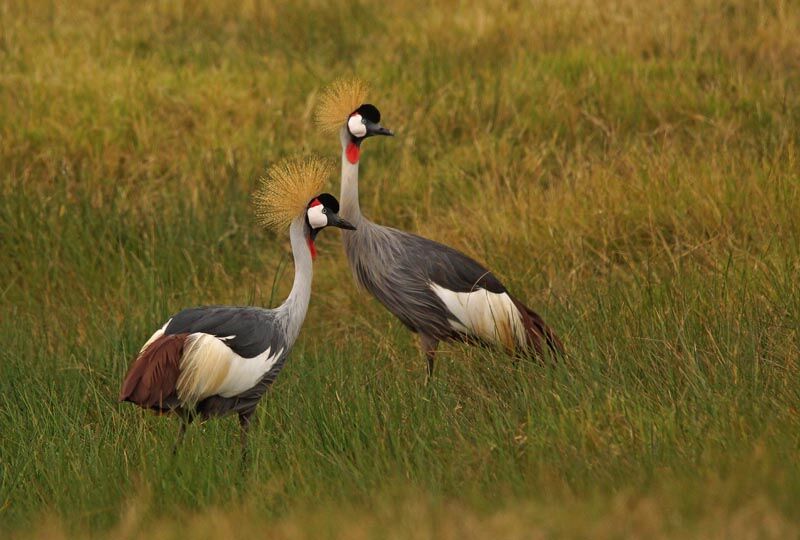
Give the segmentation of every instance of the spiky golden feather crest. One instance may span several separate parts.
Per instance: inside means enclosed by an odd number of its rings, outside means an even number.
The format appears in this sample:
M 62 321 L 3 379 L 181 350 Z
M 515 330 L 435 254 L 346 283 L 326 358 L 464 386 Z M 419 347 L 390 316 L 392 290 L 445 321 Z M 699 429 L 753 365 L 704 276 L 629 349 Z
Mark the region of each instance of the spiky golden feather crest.
M 318 105 L 315 116 L 317 125 L 324 133 L 335 133 L 344 125 L 350 114 L 365 102 L 369 88 L 365 82 L 356 77 L 339 79 L 330 84 L 323 92 Z
M 307 157 L 305 158 L 292 158 L 281 161 L 269 168 L 265 176 L 261 178 L 260 184 L 253 196 L 253 200 L 257 218 L 263 226 L 279 231 L 289 226 L 294 219 L 305 211 L 309 202 L 320 193 L 331 172 L 331 163 L 319 157 Z

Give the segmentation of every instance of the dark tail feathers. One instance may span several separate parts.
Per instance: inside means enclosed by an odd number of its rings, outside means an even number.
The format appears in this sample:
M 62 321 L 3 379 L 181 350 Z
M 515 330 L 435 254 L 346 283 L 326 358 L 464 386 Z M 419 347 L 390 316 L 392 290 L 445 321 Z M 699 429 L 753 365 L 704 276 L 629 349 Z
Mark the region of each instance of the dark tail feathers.
M 559 358 L 565 354 L 564 346 L 562 342 L 555 333 L 544 321 L 537 313 L 515 298 L 511 297 L 512 300 L 522 316 L 524 326 L 528 335 L 528 340 L 534 351 L 536 356 L 543 357 L 545 344 L 554 358 Z

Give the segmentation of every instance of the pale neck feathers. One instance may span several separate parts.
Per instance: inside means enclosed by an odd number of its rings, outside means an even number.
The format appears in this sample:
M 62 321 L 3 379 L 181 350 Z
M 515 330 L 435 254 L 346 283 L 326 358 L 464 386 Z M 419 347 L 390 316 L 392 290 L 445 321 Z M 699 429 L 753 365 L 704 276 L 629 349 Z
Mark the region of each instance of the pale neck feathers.
M 293 285 L 289 296 L 276 310 L 279 319 L 285 320 L 286 328 L 287 344 L 290 348 L 298 336 L 307 311 L 310 300 L 313 274 L 313 263 L 308 244 L 305 220 L 305 215 L 300 215 L 294 219 L 290 227 L 290 238 L 294 261 L 295 272 Z
M 358 228 L 356 232 L 361 228 L 360 226 L 364 220 L 360 210 L 358 184 L 359 176 L 359 163 L 352 164 L 346 157 L 346 143 L 343 144 L 341 162 L 342 163 L 341 174 L 340 207 L 340 216 L 349 221 Z

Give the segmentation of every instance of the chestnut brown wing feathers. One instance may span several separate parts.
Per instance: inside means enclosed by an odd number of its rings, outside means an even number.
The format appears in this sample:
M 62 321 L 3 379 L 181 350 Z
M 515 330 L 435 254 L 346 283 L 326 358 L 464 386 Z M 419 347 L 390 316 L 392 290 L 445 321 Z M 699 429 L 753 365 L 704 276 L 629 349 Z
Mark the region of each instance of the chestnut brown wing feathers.
M 540 315 L 528 307 L 515 297 L 511 296 L 511 300 L 515 305 L 520 313 L 527 335 L 529 343 L 537 356 L 541 357 L 543 354 L 545 343 L 551 354 L 557 357 L 564 355 L 564 346 L 553 330 L 546 324 Z
M 180 371 L 180 362 L 185 342 L 189 334 L 182 333 L 161 336 L 140 353 L 131 366 L 124 380 L 119 397 L 119 401 L 130 401 L 144 408 L 165 409 L 169 408 L 167 401 L 175 396 L 176 385 Z

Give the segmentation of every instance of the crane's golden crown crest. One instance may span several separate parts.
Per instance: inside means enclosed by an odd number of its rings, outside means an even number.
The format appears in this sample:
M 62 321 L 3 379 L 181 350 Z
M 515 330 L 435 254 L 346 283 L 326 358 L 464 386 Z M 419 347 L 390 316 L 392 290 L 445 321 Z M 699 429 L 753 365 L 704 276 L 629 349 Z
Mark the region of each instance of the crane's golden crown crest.
M 263 226 L 278 231 L 287 228 L 294 219 L 305 211 L 309 202 L 320 193 L 331 172 L 331 164 L 320 157 L 307 157 L 282 160 L 269 168 L 265 176 L 261 178 L 259 187 L 252 196 L 257 219 Z
M 315 119 L 318 126 L 324 133 L 335 133 L 346 123 L 350 114 L 365 102 L 369 87 L 365 82 L 356 77 L 339 79 L 330 84 L 323 92 L 316 111 Z

